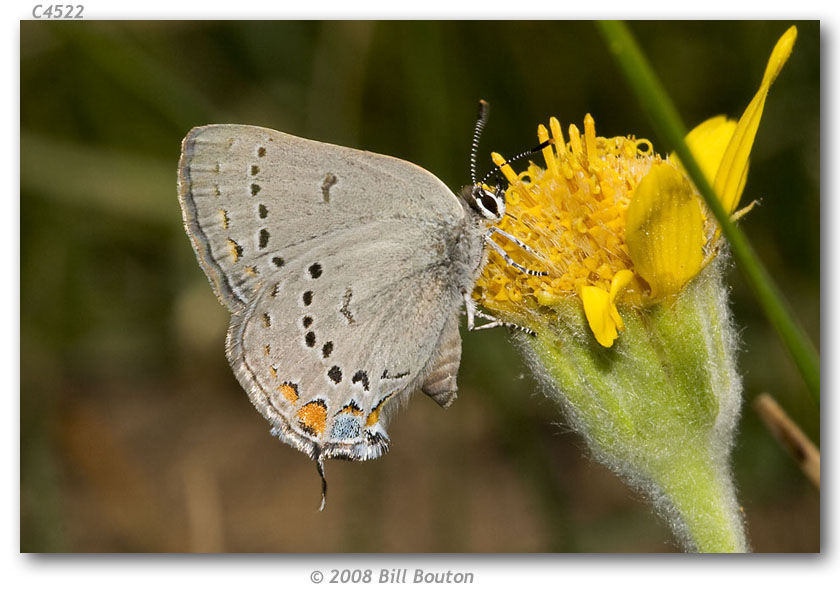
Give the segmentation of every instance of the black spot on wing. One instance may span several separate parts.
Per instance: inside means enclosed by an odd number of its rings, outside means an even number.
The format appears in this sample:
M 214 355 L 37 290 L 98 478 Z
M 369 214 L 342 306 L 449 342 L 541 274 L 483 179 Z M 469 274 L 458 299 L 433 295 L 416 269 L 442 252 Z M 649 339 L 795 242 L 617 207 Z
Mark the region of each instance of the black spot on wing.
M 352 379 L 352 383 L 361 383 L 365 391 L 369 391 L 369 381 L 367 372 L 363 370 L 359 370 L 353 375 Z
M 329 370 L 327 374 L 330 379 L 336 384 L 341 382 L 343 377 L 341 369 L 337 365 L 333 365 Z
M 338 181 L 337 177 L 332 173 L 327 173 L 323 182 L 321 186 L 322 195 L 324 202 L 330 202 L 330 196 L 329 192 L 331 187 Z
M 387 369 L 385 369 L 382 374 L 380 378 L 383 379 L 400 379 L 410 374 L 410 372 L 408 371 L 395 374 L 389 374 Z
M 353 296 L 351 288 L 347 288 L 344 294 L 342 306 L 340 312 L 347 320 L 349 324 L 354 324 L 355 322 L 354 316 L 350 310 L 350 302 Z

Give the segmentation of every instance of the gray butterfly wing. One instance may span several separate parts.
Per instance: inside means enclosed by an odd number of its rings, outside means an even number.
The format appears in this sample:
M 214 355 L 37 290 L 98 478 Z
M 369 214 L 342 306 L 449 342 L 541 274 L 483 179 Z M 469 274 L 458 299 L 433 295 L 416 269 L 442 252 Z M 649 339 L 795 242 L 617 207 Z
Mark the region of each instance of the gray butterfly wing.
M 423 253 L 421 232 L 405 231 L 379 224 L 330 235 L 330 244 L 308 243 L 287 265 L 287 274 L 261 290 L 258 297 L 243 313 L 234 315 L 228 339 L 228 357 L 242 385 L 275 429 L 276 435 L 311 455 L 374 458 L 387 449 L 388 438 L 384 427 L 389 414 L 415 388 L 423 382 L 432 365 L 447 324 L 456 323 L 460 298 L 451 286 L 446 265 L 422 264 L 416 254 Z M 377 265 L 368 278 L 358 274 L 371 265 Z M 418 265 L 407 272 L 405 265 Z
M 209 126 L 193 130 L 184 141 L 179 189 L 186 226 L 200 261 L 218 296 L 234 312 L 228 337 L 228 357 L 242 386 L 280 438 L 313 456 L 338 456 L 356 459 L 374 458 L 387 449 L 386 418 L 419 385 L 443 405 L 452 401 L 460 352 L 458 313 L 463 290 L 470 290 L 482 256 L 481 234 L 475 230 L 457 198 L 434 176 L 414 165 L 396 159 L 297 138 L 271 130 L 245 126 Z
M 301 244 L 347 228 L 374 221 L 445 222 L 454 227 L 463 222 L 465 215 L 462 205 L 447 187 L 430 173 L 410 163 L 394 158 L 304 139 L 265 128 L 242 125 L 210 125 L 193 129 L 183 141 L 179 175 L 179 195 L 185 224 L 200 262 L 220 300 L 232 310 L 247 304 L 265 278 L 282 266 Z

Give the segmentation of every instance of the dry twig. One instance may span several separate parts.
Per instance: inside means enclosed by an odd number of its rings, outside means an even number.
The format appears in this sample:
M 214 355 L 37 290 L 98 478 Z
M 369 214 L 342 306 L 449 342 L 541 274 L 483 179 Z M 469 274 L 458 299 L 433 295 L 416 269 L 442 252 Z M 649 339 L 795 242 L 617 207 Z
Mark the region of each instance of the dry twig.
M 802 431 L 790 418 L 773 398 L 767 394 L 761 394 L 755 400 L 754 407 L 770 431 L 794 458 L 806 476 L 816 488 L 820 489 L 820 451 L 806 436 Z

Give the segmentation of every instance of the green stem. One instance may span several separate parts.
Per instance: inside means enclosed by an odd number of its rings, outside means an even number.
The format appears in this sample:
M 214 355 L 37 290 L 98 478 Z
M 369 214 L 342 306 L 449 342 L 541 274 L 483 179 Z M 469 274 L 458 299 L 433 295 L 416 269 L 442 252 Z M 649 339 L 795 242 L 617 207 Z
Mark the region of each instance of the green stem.
M 659 134 L 668 145 L 674 148 L 683 165 L 707 203 L 729 243 L 733 256 L 751 287 L 759 303 L 790 353 L 804 380 L 814 401 L 819 405 L 820 399 L 820 374 L 819 357 L 812 343 L 796 323 L 785 301 L 743 233 L 733 224 L 685 142 L 686 130 L 676 109 L 626 25 L 616 21 L 599 22 L 599 27 L 608 44 L 610 51 L 614 54 L 626 77 Z
M 740 515 L 731 509 L 735 506 L 734 491 L 728 476 L 721 476 L 721 468 L 712 466 L 711 461 L 705 457 L 683 456 L 672 467 L 666 466 L 657 475 L 657 481 L 669 505 L 662 508 L 666 512 L 673 511 L 675 520 L 684 528 L 690 550 L 705 553 L 743 553 L 748 551 Z

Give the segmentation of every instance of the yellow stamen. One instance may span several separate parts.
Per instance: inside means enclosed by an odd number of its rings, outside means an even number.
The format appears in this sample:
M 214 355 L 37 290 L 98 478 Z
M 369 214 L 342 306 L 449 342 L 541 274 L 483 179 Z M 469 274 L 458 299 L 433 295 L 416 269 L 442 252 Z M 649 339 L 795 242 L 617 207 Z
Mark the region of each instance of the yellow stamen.
M 730 220 L 734 222 L 739 220 L 745 216 L 758 204 L 758 200 L 753 200 L 750 204 L 743 208 L 736 211 L 731 215 Z
M 590 169 L 597 169 L 599 163 L 597 154 L 595 130 L 595 125 L 593 117 L 587 113 L 584 119 L 584 130 L 586 150 L 586 154 Z
M 583 150 L 581 138 L 580 133 L 577 127 L 573 123 L 569 128 L 570 143 L 573 153 L 579 156 L 583 156 Z
M 549 121 L 549 126 L 554 144 L 555 149 L 558 157 L 562 160 L 566 152 L 566 145 L 560 123 L 558 119 L 552 116 Z
M 542 149 L 542 154 L 548 170 L 553 174 L 557 176 L 557 166 L 554 153 L 550 146 L 547 146 Z M 543 124 L 538 125 L 538 141 L 542 144 L 546 142 L 550 139 L 548 131 Z
M 500 168 L 502 173 L 510 183 L 515 183 L 519 178 L 511 167 L 500 154 L 494 152 L 491 154 L 491 158 L 495 165 Z

